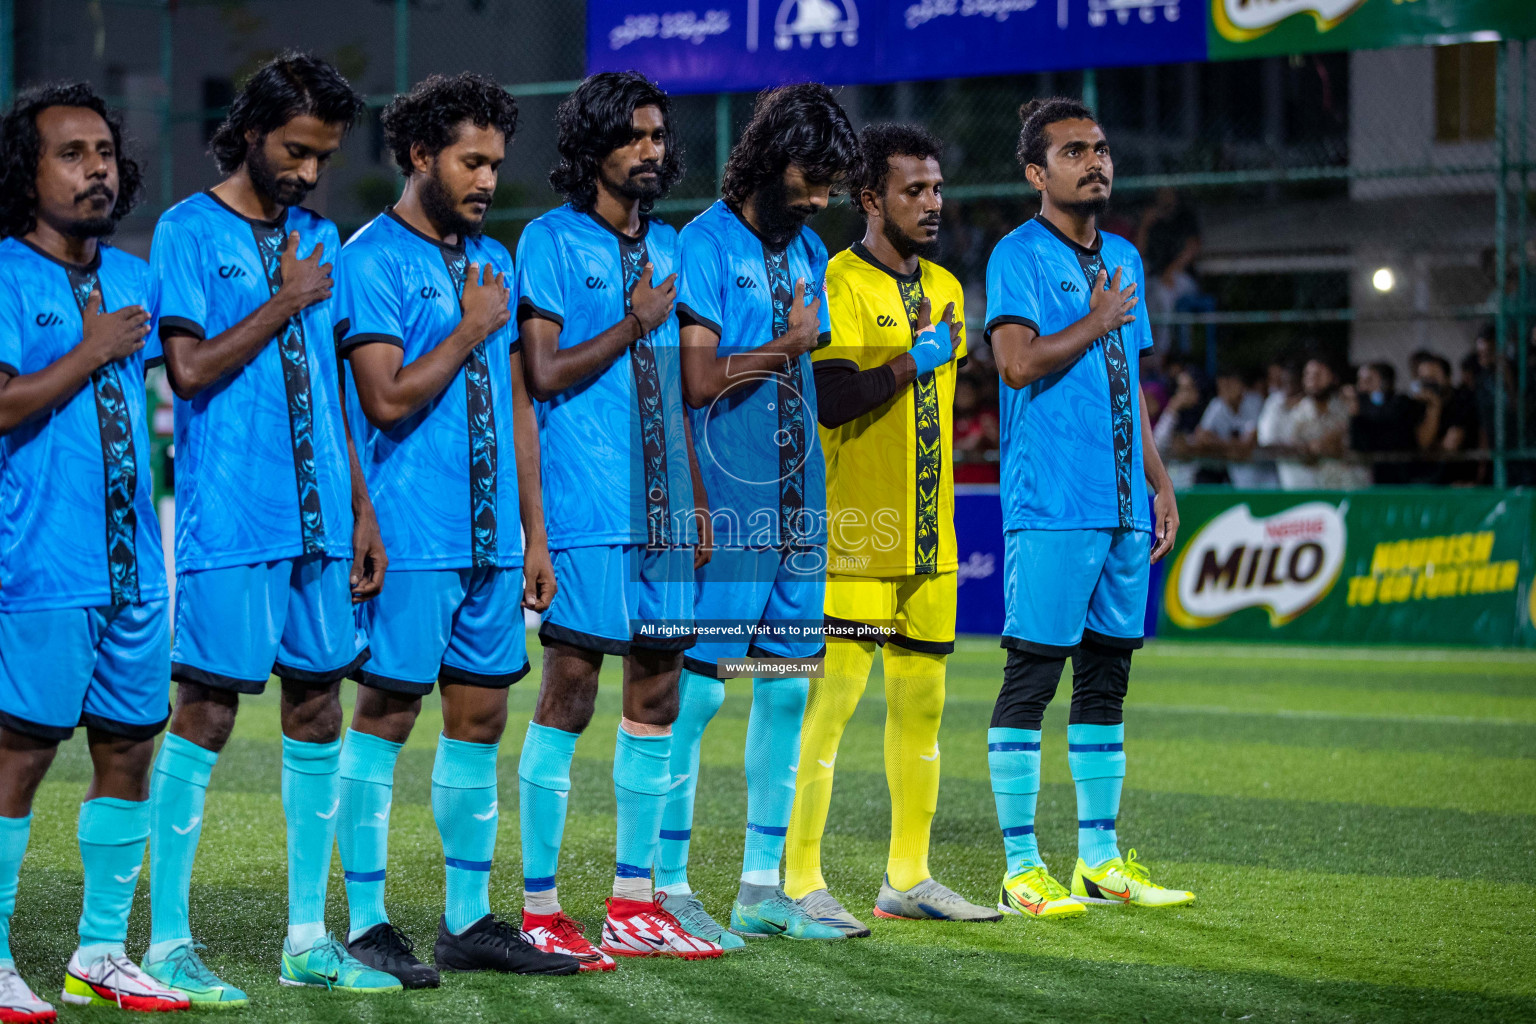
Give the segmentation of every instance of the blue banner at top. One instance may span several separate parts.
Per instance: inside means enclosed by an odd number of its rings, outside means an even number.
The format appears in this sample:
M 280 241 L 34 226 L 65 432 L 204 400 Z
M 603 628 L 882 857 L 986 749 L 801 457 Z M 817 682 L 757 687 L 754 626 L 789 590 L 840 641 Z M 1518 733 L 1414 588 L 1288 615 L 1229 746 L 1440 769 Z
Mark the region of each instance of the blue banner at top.
M 1201 0 L 825 0 L 708 0 L 691 6 L 689 0 L 587 0 L 588 72 L 638 69 L 674 93 L 754 90 L 795 81 L 814 80 L 834 84 L 856 84 L 1205 60 L 1206 54 L 1205 14 Z

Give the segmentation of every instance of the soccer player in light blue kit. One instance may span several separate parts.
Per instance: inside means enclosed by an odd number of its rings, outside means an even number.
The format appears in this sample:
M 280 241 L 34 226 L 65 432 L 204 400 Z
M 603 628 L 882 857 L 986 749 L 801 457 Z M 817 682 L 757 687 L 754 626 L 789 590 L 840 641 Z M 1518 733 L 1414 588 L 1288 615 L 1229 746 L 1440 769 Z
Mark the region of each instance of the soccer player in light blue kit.
M 138 1010 L 187 1008 L 187 1000 L 140 971 L 123 953 L 128 920 L 149 830 L 148 775 L 155 737 L 165 725 L 168 664 L 167 586 L 158 523 L 152 505 L 143 377 L 149 321 L 145 263 L 102 242 L 134 205 L 142 180 L 137 164 L 121 152 L 120 122 L 84 83 L 46 87 L 24 93 L 0 122 L 0 409 L 0 976 L 0 1020 L 52 1022 L 55 1009 L 34 994 L 16 971 L 9 942 L 21 863 L 28 844 L 33 798 L 62 741 L 84 724 L 95 773 L 77 822 L 85 888 L 78 947 L 68 963 L 62 997 L 67 1003 L 118 1005 Z
M 152 935 L 144 969 L 204 1005 L 240 1003 L 244 995 L 209 972 L 193 946 L 188 911 L 188 889 L 211 771 L 234 726 L 240 693 L 262 693 L 272 673 L 282 682 L 282 794 L 287 836 L 289 924 L 281 962 L 281 982 L 350 991 L 399 991 L 398 982 L 353 960 L 324 925 L 325 894 L 340 795 L 340 681 L 368 656 L 352 605 L 378 592 L 386 563 L 377 524 L 344 426 L 334 345 L 330 263 L 340 246 L 335 225 L 300 206 L 362 107 L 362 100 L 332 66 L 304 54 L 285 54 L 259 69 L 237 96 L 211 144 L 225 180 L 169 209 L 158 221 L 151 249 L 151 301 L 176 402 L 177 586 L 171 677 L 179 684 L 170 729 L 157 758 L 152 786 Z
M 351 916 L 348 946 L 353 956 L 414 988 L 438 985 L 438 972 L 420 961 L 384 909 L 388 825 L 395 763 L 421 709 L 423 696 L 441 686 L 443 722 L 431 779 L 431 801 L 445 856 L 446 902 L 434 948 L 436 966 L 444 970 L 563 974 L 579 970 L 573 957 L 537 950 L 515 927 L 490 913 L 489 882 L 498 825 L 497 755 L 506 720 L 508 688 L 529 671 L 521 609 L 546 607 L 555 587 L 543 531 L 536 426 L 511 328 L 513 265 L 505 246 L 480 234 L 518 117 L 515 99 L 488 77 L 466 74 L 430 77 L 390 103 L 381 116 L 384 138 L 406 181 L 399 200 L 350 239 L 338 259 L 338 345 L 347 357 L 349 418 L 392 561 L 388 588 L 362 609 L 373 654 L 360 673 L 357 704 L 343 751 L 339 841 Z
M 805 222 L 827 205 L 831 189 L 856 166 L 859 145 L 847 117 L 825 85 L 801 84 L 764 92 L 726 167 L 721 199 L 684 228 L 679 316 L 682 324 L 684 386 L 703 479 L 710 499 L 714 555 L 700 571 L 695 613 L 701 630 L 727 629 L 704 638 L 686 657 L 672 758 L 673 788 L 664 819 L 657 879 L 665 892 L 686 898 L 692 892 L 686 870 L 702 733 L 724 699 L 721 661 L 743 659 L 807 659 L 821 656 L 826 557 L 825 468 L 818 435 L 811 350 L 831 334 L 823 294 L 828 252 Z M 809 682 L 805 674 L 765 674 L 754 679 L 745 755 L 748 801 L 743 868 L 729 928 L 735 936 L 836 940 L 845 932 L 815 918 L 782 891 L 779 869 L 794 798 L 796 765 Z M 689 924 L 713 937 L 721 927 L 698 906 Z
M 548 526 L 560 588 L 540 627 L 545 659 L 538 703 L 526 735 L 519 767 L 525 900 L 523 928 L 542 948 L 576 954 L 586 970 L 610 970 L 614 956 L 716 957 L 719 944 L 688 933 L 653 891 L 651 873 L 671 778 L 669 770 L 682 650 L 693 644 L 693 575 L 698 559 L 692 460 L 683 409 L 674 300 L 680 259 L 677 231 L 649 215 L 650 206 L 682 175 L 666 94 L 638 73 L 603 73 L 588 78 L 558 109 L 558 164 L 549 178 L 568 203 L 532 221 L 519 241 L 519 330 L 539 415 Z M 613 775 L 617 807 L 615 872 L 599 948 L 560 907 L 555 881 L 575 744 L 592 717 L 604 655 L 624 658 L 623 713 L 615 744 Z
M 1115 830 L 1125 766 L 1123 715 L 1132 651 L 1141 646 L 1150 566 L 1172 548 L 1179 523 L 1172 485 L 1156 450 L 1138 380 L 1138 357 L 1154 344 L 1146 319 L 1133 314 L 1145 279 L 1141 259 L 1129 241 L 1096 228 L 1112 192 L 1113 164 L 1104 132 L 1079 101 L 1057 98 L 1023 105 L 1017 157 L 1041 199 L 1041 213 L 999 241 L 988 262 L 987 328 L 1002 381 L 1002 493 L 1005 535 L 1005 673 L 988 734 L 988 762 L 1008 860 L 998 909 L 1045 920 L 1080 915 L 1084 902 L 1168 906 L 1193 902 L 1192 894 L 1155 885 L 1134 852 L 1120 857 Z M 1040 776 L 1042 718 L 1069 656 L 1073 659 L 1073 695 L 1068 728 L 1068 758 L 1077 793 L 1079 854 L 1069 890 L 1048 874 L 1033 834 Z M 1147 486 L 1156 494 L 1152 517 L 1148 517 Z

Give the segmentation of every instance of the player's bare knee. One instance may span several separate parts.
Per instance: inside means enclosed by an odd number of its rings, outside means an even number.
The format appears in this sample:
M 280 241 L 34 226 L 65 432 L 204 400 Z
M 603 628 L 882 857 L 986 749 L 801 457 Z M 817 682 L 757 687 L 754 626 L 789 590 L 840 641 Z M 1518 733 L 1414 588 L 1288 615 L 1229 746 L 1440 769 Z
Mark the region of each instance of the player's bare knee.
M 343 714 L 339 698 L 339 681 L 333 684 L 320 686 L 301 681 L 284 679 L 282 683 L 281 724 L 283 734 L 293 740 L 309 743 L 331 743 L 340 737 L 343 723 Z
M 88 744 L 93 763 L 93 778 L 87 792 L 87 799 L 105 797 L 135 802 L 148 800 L 150 768 L 155 754 L 154 738 L 127 737 L 93 728 L 87 730 Z
M 1004 671 L 1004 678 L 989 727 L 1040 730 L 1043 719 L 1043 715 L 1058 686 L 1066 658 L 1010 648 Z
M 451 684 L 442 687 L 443 705 L 444 735 L 453 740 L 488 745 L 498 743 L 505 729 L 508 716 L 506 690 L 475 686 L 468 684 Z
M 421 697 L 393 692 L 359 683 L 351 726 L 353 730 L 397 743 L 403 743 L 409 738 L 421 709 Z
M 169 730 L 179 737 L 211 751 L 220 752 L 228 742 L 237 717 L 239 694 L 233 691 L 183 681 L 178 684 L 177 696 Z
M 25 817 L 31 810 L 32 799 L 57 754 L 58 741 L 37 737 L 7 729 L 0 728 L 0 816 L 11 818 Z
M 1132 649 L 1108 645 L 1085 639 L 1073 657 L 1073 694 L 1069 722 L 1073 724 L 1116 725 L 1123 723 L 1123 705 L 1127 692 Z
M 543 674 L 533 720 L 536 724 L 579 734 L 585 730 L 594 712 L 598 686 L 598 671 L 601 655 L 596 656 L 596 663 L 582 656 L 586 653 L 560 645 L 548 645 L 546 649 Z M 567 656 L 555 655 L 557 649 L 572 653 Z

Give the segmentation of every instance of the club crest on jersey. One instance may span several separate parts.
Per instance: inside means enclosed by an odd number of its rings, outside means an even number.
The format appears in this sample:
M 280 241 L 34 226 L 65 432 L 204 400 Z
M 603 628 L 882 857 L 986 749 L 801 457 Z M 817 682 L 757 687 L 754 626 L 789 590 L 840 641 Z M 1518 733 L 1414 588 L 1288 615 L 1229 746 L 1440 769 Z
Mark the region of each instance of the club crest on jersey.
M 1265 34 L 1292 16 L 1309 13 L 1315 22 L 1318 33 L 1330 31 L 1361 6 L 1365 0 L 1211 0 L 1213 21 L 1219 34 L 1231 42 L 1247 42 Z
M 1247 607 L 1264 607 L 1268 612 L 1271 627 L 1284 626 L 1320 602 L 1337 582 L 1344 562 L 1347 536 L 1345 517 L 1348 505 L 1314 501 L 1298 505 L 1264 518 L 1255 517 L 1246 503 L 1232 507 L 1211 520 L 1191 538 L 1169 572 L 1164 600 L 1170 619 L 1185 630 L 1208 627 Z

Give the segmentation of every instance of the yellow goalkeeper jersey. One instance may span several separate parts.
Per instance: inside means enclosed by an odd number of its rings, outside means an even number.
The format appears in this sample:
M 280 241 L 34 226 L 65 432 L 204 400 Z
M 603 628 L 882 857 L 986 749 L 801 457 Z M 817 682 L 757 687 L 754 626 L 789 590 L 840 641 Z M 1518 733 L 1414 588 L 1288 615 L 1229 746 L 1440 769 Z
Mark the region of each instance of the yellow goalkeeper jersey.
M 882 578 L 951 572 L 958 568 L 953 518 L 953 404 L 958 362 L 966 353 L 962 326 L 962 341 L 957 358 L 913 381 L 872 411 L 833 429 L 820 428 L 827 475 L 829 573 Z M 882 365 L 911 347 L 920 303 L 925 296 L 930 300 L 931 316 L 937 322 L 948 303 L 954 302 L 956 321 L 964 325 L 963 290 L 954 276 L 940 266 L 920 258 L 918 270 L 910 276 L 897 275 L 877 262 L 860 243 L 832 258 L 825 278 L 832 342 L 812 354 L 817 363 L 840 363 L 861 371 Z

